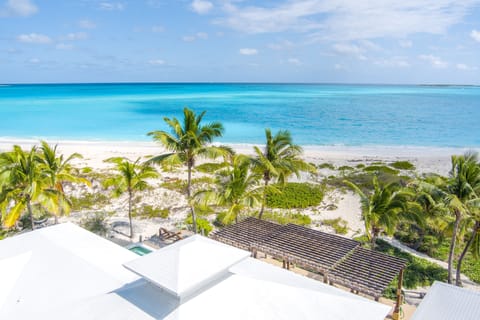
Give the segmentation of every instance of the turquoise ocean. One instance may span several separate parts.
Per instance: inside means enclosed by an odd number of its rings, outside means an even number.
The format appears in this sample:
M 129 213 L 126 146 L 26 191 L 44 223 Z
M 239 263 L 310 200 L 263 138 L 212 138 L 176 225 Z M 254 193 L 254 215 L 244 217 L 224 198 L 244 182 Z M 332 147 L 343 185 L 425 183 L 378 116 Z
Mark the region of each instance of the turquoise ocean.
M 420 146 L 443 147 L 480 147 L 480 87 L 470 86 L 434 86 L 299 84 L 190 84 L 140 83 L 135 84 L 53 84 L 31 85 L 0 85 L 0 138 L 36 138 L 63 140 L 92 140 L 151 141 L 145 134 L 153 130 L 165 130 L 164 117 L 181 117 L 183 108 L 187 106 L 197 111 L 207 110 L 205 121 L 222 121 L 226 130 L 221 143 L 263 143 L 265 128 L 291 130 L 296 144 L 322 146 L 342 145 L 349 146 Z

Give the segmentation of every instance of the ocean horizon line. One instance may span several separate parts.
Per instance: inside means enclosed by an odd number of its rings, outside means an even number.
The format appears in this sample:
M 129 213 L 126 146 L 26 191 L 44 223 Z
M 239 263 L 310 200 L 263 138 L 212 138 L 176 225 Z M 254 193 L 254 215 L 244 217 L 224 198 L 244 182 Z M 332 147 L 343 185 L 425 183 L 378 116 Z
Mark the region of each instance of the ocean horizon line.
M 181 84 L 188 85 L 204 85 L 238 84 L 249 85 L 247 84 L 258 85 L 343 85 L 366 86 L 405 86 L 450 87 L 480 87 L 480 83 L 476 84 L 456 83 L 393 83 L 395 82 L 387 83 L 383 83 L 367 82 L 363 83 L 351 82 L 274 82 L 266 82 L 262 81 L 258 82 L 252 81 L 193 81 L 175 81 L 171 82 L 163 81 L 116 81 L 114 82 L 24 82 L 0 83 L 0 86 L 11 86 L 34 85 L 109 85 L 134 85 L 157 84 L 166 85 L 170 84 L 175 85 Z

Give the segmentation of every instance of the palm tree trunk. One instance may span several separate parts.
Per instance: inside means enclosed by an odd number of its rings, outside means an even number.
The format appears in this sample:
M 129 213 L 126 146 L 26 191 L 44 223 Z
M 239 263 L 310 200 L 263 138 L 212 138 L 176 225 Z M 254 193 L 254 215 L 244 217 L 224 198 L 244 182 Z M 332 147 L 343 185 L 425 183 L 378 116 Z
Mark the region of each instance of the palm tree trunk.
M 193 163 L 192 165 L 192 160 L 189 160 L 187 165 L 188 167 L 187 187 L 187 194 L 188 202 L 190 203 L 190 207 L 192 218 L 192 224 L 193 232 L 196 233 L 197 233 L 197 223 L 196 219 L 195 212 L 193 205 L 190 200 L 191 194 L 191 177 L 192 169 Z
M 132 214 L 132 203 L 133 193 L 131 189 L 129 189 L 128 192 L 129 196 L 128 205 L 128 212 L 129 220 L 130 236 L 131 240 L 133 237 L 133 230 L 132 217 L 131 212 Z
M 268 179 L 264 179 L 265 182 L 264 187 L 262 199 L 262 203 L 258 218 L 261 220 L 263 215 L 266 203 L 267 192 L 267 188 L 269 181 Z
M 374 229 L 373 227 L 372 231 L 371 246 L 372 250 L 375 250 L 377 235 L 378 237 L 378 232 L 375 227 Z
M 33 230 L 35 229 L 35 226 L 33 214 L 30 202 L 30 200 L 28 197 L 26 201 L 27 207 L 27 208 L 30 218 L 32 231 Z
M 450 285 L 452 283 L 453 263 L 454 252 L 456 243 L 457 234 L 460 222 L 460 218 L 461 218 L 460 214 L 461 213 L 456 210 L 455 211 L 455 217 L 456 215 L 453 232 L 449 250 L 448 263 L 448 278 L 447 280 Z
M 476 234 L 480 229 L 480 221 L 476 221 L 470 238 L 466 244 L 458 260 L 456 274 L 456 286 L 462 286 L 461 277 L 461 266 L 464 258 L 475 238 Z

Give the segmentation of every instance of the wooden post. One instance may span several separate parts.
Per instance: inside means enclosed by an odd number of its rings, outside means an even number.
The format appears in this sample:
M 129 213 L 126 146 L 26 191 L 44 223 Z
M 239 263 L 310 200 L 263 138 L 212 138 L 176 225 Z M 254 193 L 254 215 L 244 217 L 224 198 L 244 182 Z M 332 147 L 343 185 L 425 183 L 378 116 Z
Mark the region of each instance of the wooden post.
M 401 269 L 400 273 L 399 274 L 398 281 L 396 302 L 393 313 L 392 318 L 394 320 L 399 320 L 400 318 L 400 309 L 402 301 L 402 285 L 403 281 L 404 269 Z
M 284 268 L 286 268 L 286 263 L 285 259 L 283 259 L 282 264 L 282 268 L 286 269 Z

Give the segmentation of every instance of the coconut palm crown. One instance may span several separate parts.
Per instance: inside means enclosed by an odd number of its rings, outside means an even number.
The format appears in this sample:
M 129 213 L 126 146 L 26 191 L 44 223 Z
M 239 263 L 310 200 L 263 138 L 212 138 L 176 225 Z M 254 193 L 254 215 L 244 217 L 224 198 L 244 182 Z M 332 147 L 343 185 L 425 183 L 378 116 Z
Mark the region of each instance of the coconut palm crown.
M 303 161 L 300 157 L 303 151 L 299 145 L 294 144 L 290 132 L 286 130 L 280 130 L 274 136 L 269 128 L 265 129 L 266 143 L 263 151 L 255 145 L 254 150 L 256 156 L 253 160 L 255 168 L 262 174 L 264 182 L 264 187 L 262 205 L 259 214 L 259 219 L 261 219 L 266 205 L 266 198 L 269 182 L 276 182 L 284 184 L 289 176 L 293 174 L 299 177 L 301 172 L 314 172 L 315 168 L 311 165 Z
M 398 183 L 391 183 L 384 185 L 380 184 L 377 177 L 373 176 L 373 192 L 370 194 L 366 194 L 356 185 L 349 181 L 343 181 L 360 197 L 362 216 L 364 221 L 367 238 L 371 241 L 372 248 L 374 248 L 378 236 L 383 232 L 392 235 L 398 223 L 403 220 L 407 220 L 414 221 L 419 224 L 423 224 L 422 220 L 423 216 L 422 206 L 414 201 L 415 197 L 415 193 L 410 190 L 402 189 Z
M 141 158 L 137 158 L 134 162 L 126 158 L 117 157 L 104 160 L 107 162 L 114 164 L 114 168 L 116 172 L 114 176 L 104 181 L 103 185 L 106 187 L 113 187 L 113 195 L 117 197 L 127 192 L 128 197 L 128 211 L 130 234 L 130 238 L 133 238 L 132 210 L 133 208 L 133 198 L 136 192 L 144 190 L 148 187 L 147 179 L 158 178 L 158 173 L 150 164 L 141 163 Z
M 26 209 L 30 218 L 31 228 L 35 228 L 32 204 L 41 197 L 46 180 L 46 177 L 40 168 L 40 159 L 35 146 L 31 148 L 29 152 L 22 150 L 21 146 L 15 145 L 12 151 L 0 154 L 0 174 L 3 181 L 2 191 L 0 197 L 0 201 L 2 204 L 2 214 L 4 217 L 3 222 L 6 227 L 12 227 Z
M 150 159 L 149 162 L 158 163 L 182 164 L 186 166 L 188 174 L 186 192 L 190 204 L 191 198 L 191 181 L 192 169 L 194 168 L 196 159 L 200 157 L 209 158 L 214 158 L 224 156 L 229 150 L 223 147 L 212 146 L 208 144 L 213 142 L 214 138 L 221 137 L 224 130 L 223 125 L 219 122 L 213 122 L 206 124 L 201 123 L 206 112 L 204 111 L 197 115 L 195 112 L 188 108 L 184 108 L 183 112 L 184 117 L 182 122 L 176 118 L 171 118 L 165 117 L 164 120 L 171 130 L 171 132 L 161 131 L 153 131 L 148 133 L 153 139 L 161 144 L 168 152 L 164 154 L 156 156 Z M 193 224 L 193 231 L 197 232 L 196 223 L 196 219 L 193 205 L 190 206 Z

